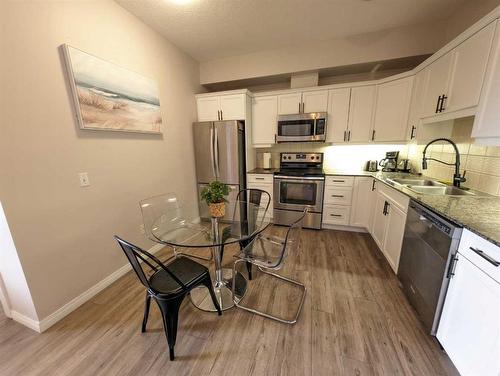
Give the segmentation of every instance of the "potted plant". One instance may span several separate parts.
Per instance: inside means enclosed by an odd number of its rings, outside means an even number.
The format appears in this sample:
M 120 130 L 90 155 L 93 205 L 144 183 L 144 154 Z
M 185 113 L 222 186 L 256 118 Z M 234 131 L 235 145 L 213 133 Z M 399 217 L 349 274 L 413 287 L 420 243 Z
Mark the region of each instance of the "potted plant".
M 219 218 L 224 217 L 225 213 L 225 202 L 228 202 L 225 198 L 229 193 L 229 187 L 225 184 L 219 181 L 213 181 L 206 187 L 202 190 L 201 194 L 201 198 L 206 202 L 209 207 L 209 212 L 212 217 Z

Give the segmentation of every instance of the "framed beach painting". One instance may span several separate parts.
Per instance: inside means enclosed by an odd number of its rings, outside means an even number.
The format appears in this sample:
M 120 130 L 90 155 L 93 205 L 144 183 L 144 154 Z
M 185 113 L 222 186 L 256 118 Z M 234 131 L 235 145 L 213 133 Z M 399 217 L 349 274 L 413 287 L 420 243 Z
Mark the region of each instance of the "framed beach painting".
M 152 133 L 157 134 L 161 133 L 162 120 L 160 107 L 158 86 L 155 81 L 123 68 L 65 44 L 63 49 L 78 120 L 81 129 Z

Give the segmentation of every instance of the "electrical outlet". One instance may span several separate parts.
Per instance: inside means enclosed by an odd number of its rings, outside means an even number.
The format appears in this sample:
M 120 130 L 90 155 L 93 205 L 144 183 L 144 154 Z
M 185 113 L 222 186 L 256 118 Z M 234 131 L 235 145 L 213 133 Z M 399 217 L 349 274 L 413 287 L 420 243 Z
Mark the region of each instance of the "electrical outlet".
M 80 184 L 81 187 L 85 187 L 90 186 L 90 181 L 87 172 L 83 172 L 78 174 L 79 178 Z

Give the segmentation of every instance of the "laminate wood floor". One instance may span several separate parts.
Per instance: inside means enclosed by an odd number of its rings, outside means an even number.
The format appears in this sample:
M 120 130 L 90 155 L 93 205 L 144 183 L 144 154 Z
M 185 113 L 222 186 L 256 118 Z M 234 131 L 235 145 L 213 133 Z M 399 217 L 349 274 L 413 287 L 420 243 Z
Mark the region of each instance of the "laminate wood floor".
M 132 271 L 44 333 L 39 335 L 0 314 L 0 375 L 293 375 L 457 375 L 457 371 L 432 337 L 427 334 L 403 295 L 396 278 L 370 236 L 366 234 L 326 230 L 320 231 L 304 230 L 301 237 L 299 251 L 289 257 L 282 273 L 304 282 L 308 290 L 304 307 L 297 325 L 288 326 L 239 310 L 227 310 L 221 317 L 198 310 L 186 298 L 181 309 L 175 361 L 170 362 L 158 308 L 153 303 L 147 333 L 140 333 L 145 291 Z M 291 316 L 298 299 L 298 291 L 259 273 L 250 284 L 245 302 L 278 314 Z M 227 247 L 223 263 L 230 265 L 235 246 Z M 270 233 L 283 233 L 283 228 L 271 228 Z M 169 254 L 166 249 L 161 254 L 165 259 Z

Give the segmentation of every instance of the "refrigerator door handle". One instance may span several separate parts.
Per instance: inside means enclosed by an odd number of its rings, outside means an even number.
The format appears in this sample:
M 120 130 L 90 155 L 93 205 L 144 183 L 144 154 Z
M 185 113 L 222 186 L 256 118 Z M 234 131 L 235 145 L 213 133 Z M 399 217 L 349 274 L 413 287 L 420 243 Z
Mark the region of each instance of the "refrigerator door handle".
M 218 127 L 214 126 L 215 130 L 214 139 L 214 146 L 215 152 L 214 156 L 215 164 L 215 175 L 217 180 L 218 180 L 220 175 L 219 164 L 219 152 L 218 133 L 217 128 Z
M 217 176 L 215 167 L 215 163 L 214 144 L 214 126 L 215 125 L 211 124 L 210 131 L 210 147 L 211 163 L 213 174 L 217 179 Z

